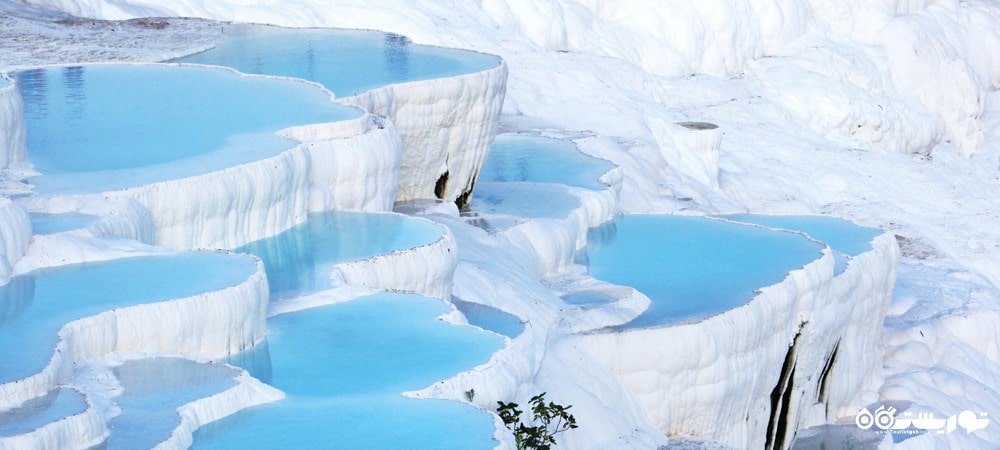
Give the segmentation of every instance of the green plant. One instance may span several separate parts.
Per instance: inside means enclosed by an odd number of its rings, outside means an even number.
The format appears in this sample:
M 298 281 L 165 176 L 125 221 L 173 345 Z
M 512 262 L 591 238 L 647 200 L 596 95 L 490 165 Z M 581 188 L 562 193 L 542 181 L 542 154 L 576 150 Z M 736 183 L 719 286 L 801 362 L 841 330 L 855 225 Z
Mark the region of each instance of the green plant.
M 551 402 L 545 403 L 544 393 L 532 397 L 529 401 L 533 418 L 531 425 L 521 422 L 522 411 L 518 408 L 518 404 L 512 402 L 508 403 L 498 401 L 497 413 L 506 426 L 514 433 L 517 450 L 550 450 L 552 445 L 556 443 L 555 436 L 559 433 L 572 429 L 578 428 L 575 417 L 567 411 L 573 406 L 564 406 Z

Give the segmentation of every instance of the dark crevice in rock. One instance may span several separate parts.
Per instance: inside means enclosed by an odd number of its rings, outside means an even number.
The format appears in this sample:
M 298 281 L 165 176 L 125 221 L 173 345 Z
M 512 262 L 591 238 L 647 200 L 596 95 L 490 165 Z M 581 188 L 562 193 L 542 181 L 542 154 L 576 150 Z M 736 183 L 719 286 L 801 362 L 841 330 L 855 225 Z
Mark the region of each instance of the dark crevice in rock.
M 446 195 L 449 172 L 445 171 L 439 178 L 437 181 L 434 189 L 435 195 L 438 199 L 444 199 Z
M 688 129 L 695 130 L 711 130 L 719 128 L 717 124 L 706 122 L 678 122 L 677 125 L 681 126 Z
M 788 432 L 791 398 L 793 391 L 793 382 L 795 370 L 794 364 L 790 373 L 787 385 L 782 396 L 780 412 L 778 416 L 777 427 L 775 435 L 774 449 L 785 449 L 786 445 L 786 438 L 788 437 Z M 789 443 L 794 439 L 794 431 L 792 438 L 787 440 Z
M 827 402 L 829 375 L 835 363 L 838 356 L 840 341 L 838 340 L 833 349 L 830 356 L 827 360 L 818 380 L 817 401 L 823 403 Z
M 467 190 L 463 191 L 456 199 L 455 202 L 459 210 L 466 210 L 470 204 L 475 186 L 478 177 L 473 177 L 469 185 Z
M 771 413 L 767 428 L 765 450 L 784 449 L 788 430 L 791 399 L 793 388 L 793 380 L 795 372 L 796 349 L 798 340 L 801 335 L 801 329 L 795 337 L 787 353 L 781 369 L 779 380 L 770 394 L 771 404 Z

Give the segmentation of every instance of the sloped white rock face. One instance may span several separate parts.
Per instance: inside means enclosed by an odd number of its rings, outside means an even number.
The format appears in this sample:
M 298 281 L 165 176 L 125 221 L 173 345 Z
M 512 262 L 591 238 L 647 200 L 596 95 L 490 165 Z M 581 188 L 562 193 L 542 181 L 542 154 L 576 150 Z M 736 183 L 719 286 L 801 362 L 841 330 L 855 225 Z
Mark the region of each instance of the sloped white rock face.
M 109 196 L 134 199 L 148 208 L 153 219 L 157 245 L 176 248 L 233 248 L 248 242 L 277 233 L 303 221 L 308 211 L 308 157 L 299 147 L 270 158 L 193 177 L 166 181 L 109 193 L 95 194 L 94 198 Z
M 609 367 L 638 399 L 653 422 L 667 435 L 692 435 L 705 436 L 737 448 L 764 448 L 771 409 L 771 393 L 781 376 L 782 363 L 803 325 L 798 305 L 812 302 L 817 293 L 827 288 L 833 268 L 833 257 L 827 250 L 822 258 L 791 274 L 781 283 L 766 288 L 752 301 L 745 305 L 696 323 L 611 333 L 605 332 L 579 335 L 579 347 Z
M 396 192 L 395 183 L 400 151 L 399 137 L 391 127 L 377 124 L 370 115 L 353 120 L 284 130 L 283 136 L 300 140 L 309 140 L 273 157 L 188 178 L 165 181 L 123 190 L 68 198 L 68 202 L 100 202 L 107 198 L 122 200 L 131 199 L 146 207 L 152 219 L 156 245 L 177 248 L 233 248 L 280 232 L 304 221 L 308 212 L 335 209 L 382 211 L 390 209 Z
M 496 68 L 465 75 L 389 85 L 354 96 L 337 99 L 344 104 L 357 106 L 378 116 L 391 118 L 404 143 L 397 201 L 438 198 L 464 205 L 469 199 L 479 171 L 487 156 L 498 122 L 505 95 L 508 69 L 501 60 Z
M 32 234 L 30 222 L 27 213 L 8 199 L 0 197 L 0 285 L 6 284 L 9 280 L 14 265 L 24 254 L 27 250 Z
M 176 300 L 118 308 L 68 323 L 59 332 L 59 341 L 48 364 L 41 372 L 21 380 L 0 384 L 0 398 L 6 404 L 18 404 L 47 392 L 55 386 L 70 379 L 74 363 L 103 356 L 113 352 L 150 351 L 204 358 L 214 358 L 238 352 L 250 347 L 262 340 L 266 332 L 265 322 L 268 300 L 268 286 L 263 266 L 258 260 L 256 272 L 240 284 L 225 289 Z
M 611 219 L 617 211 L 620 180 L 615 181 L 615 176 L 621 172 L 616 168 L 609 172 L 610 178 L 615 184 L 600 191 L 543 183 L 513 182 L 504 184 L 526 186 L 537 185 L 549 188 L 556 186 L 566 190 L 579 201 L 579 206 L 570 211 L 565 218 L 554 219 L 550 218 L 532 219 L 503 230 L 498 234 L 509 241 L 511 245 L 530 251 L 537 266 L 537 276 L 541 278 L 572 266 L 577 251 L 587 244 L 587 230 Z
M 109 434 L 103 415 L 88 398 L 86 409 L 82 412 L 42 426 L 24 434 L 7 437 L 0 437 L 0 450 L 47 449 L 87 449 L 92 448 L 104 442 Z
M 825 378 L 818 380 L 813 377 L 812 384 L 825 382 L 825 389 L 806 390 L 801 407 L 813 409 L 808 414 L 804 413 L 799 421 L 799 428 L 855 417 L 860 409 L 878 400 L 877 391 L 882 385 L 882 326 L 893 295 L 900 252 L 893 233 L 886 233 L 871 240 L 872 250 L 851 258 L 845 271 L 832 279 L 828 299 L 803 311 L 806 320 L 817 325 L 806 329 L 812 333 L 814 352 L 799 354 L 798 365 L 804 369 L 794 382 L 798 386 L 810 386 L 807 375 L 826 372 Z M 803 338 L 810 337 L 803 333 Z
M 369 290 L 383 290 L 418 293 L 429 297 L 450 300 L 454 275 L 458 262 L 458 250 L 454 235 L 443 226 L 442 237 L 431 244 L 372 257 L 363 260 L 337 264 L 332 277 L 339 283 L 358 288 Z
M 244 370 L 236 379 L 236 386 L 211 396 L 196 400 L 180 407 L 177 411 L 181 419 L 181 423 L 167 440 L 154 447 L 157 450 L 181 450 L 189 448 L 193 442 L 193 434 L 201 426 L 226 417 L 247 408 L 276 401 L 285 397 L 284 393 L 252 377 Z
M 369 131 L 355 137 L 336 140 L 325 140 L 303 144 L 310 155 L 309 177 L 310 181 L 309 212 L 315 212 L 332 210 L 391 211 L 397 192 L 402 144 L 394 129 L 390 127 Z
M 657 328 L 580 334 L 575 339 L 579 348 L 606 364 L 638 399 L 653 422 L 667 435 L 692 435 L 706 437 L 737 448 L 787 448 L 798 428 L 856 414 L 858 406 L 877 399 L 874 392 L 881 383 L 881 326 L 892 291 L 899 254 L 893 237 L 887 233 L 873 240 L 874 249 L 853 259 L 845 273 L 833 278 L 833 257 L 828 248 L 821 258 L 792 273 L 780 283 L 761 289 L 760 294 L 747 304 L 698 322 Z
M 148 209 L 132 199 L 95 199 L 88 197 L 57 197 L 31 196 L 17 199 L 17 204 L 30 213 L 61 214 L 77 214 L 94 216 L 98 219 L 87 227 L 62 232 L 88 238 L 121 238 L 147 244 L 153 244 L 155 233 L 154 225 Z M 40 236 L 36 235 L 33 240 L 37 241 Z
M 0 74 L 0 171 L 13 163 L 25 160 L 25 148 L 26 132 L 24 124 L 23 101 L 13 81 Z

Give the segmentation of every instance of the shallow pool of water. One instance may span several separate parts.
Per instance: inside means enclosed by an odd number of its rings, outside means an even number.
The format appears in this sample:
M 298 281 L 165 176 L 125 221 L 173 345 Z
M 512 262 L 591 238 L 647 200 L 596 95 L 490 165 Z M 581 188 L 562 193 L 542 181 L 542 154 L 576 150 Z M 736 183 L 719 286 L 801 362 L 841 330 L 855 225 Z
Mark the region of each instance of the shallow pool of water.
M 163 357 L 128 361 L 112 369 L 124 392 L 114 400 L 122 412 L 108 423 L 111 433 L 103 448 L 108 450 L 121 449 L 152 448 L 169 438 L 176 427 L 181 424 L 177 408 L 193 401 L 220 393 L 236 385 L 235 379 L 240 371 L 218 364 L 198 363 L 187 359 Z
M 860 226 L 848 220 L 827 216 L 778 216 L 743 214 L 722 216 L 727 219 L 740 222 L 750 223 L 777 229 L 785 229 L 802 232 L 817 240 L 824 242 L 833 249 L 851 256 L 855 256 L 871 250 L 871 241 L 883 232 L 879 229 Z
M 310 214 L 307 221 L 280 234 L 248 244 L 235 250 L 258 256 L 263 260 L 268 277 L 272 297 L 285 297 L 329 288 L 332 268 L 335 264 L 362 259 L 395 251 L 431 244 L 442 237 L 443 231 L 432 223 L 396 214 L 387 214 L 340 211 L 331 211 L 322 213 Z
M 58 330 L 68 322 L 116 308 L 182 298 L 223 289 L 243 282 L 256 271 L 256 263 L 246 256 L 211 252 L 187 252 L 164 256 L 138 257 L 44 269 L 13 277 L 10 283 L 0 287 L 0 362 L 0 382 L 14 381 L 38 373 L 49 361 L 56 344 Z
M 569 305 L 580 306 L 593 306 L 609 304 L 619 300 L 603 293 L 591 291 L 580 291 L 561 296 L 562 300 Z
M 521 181 L 556 183 L 596 190 L 608 187 L 599 181 L 600 177 L 615 167 L 608 161 L 588 156 L 579 151 L 573 142 L 550 138 L 510 135 L 498 135 L 492 144 L 489 155 L 479 175 L 479 180 L 488 182 Z
M 40 193 L 97 192 L 132 187 L 157 181 L 187 177 L 269 157 L 294 146 L 294 142 L 278 137 L 274 132 L 290 126 L 344 120 L 361 116 L 361 111 L 335 104 L 323 89 L 298 81 L 245 76 L 225 69 L 150 64 L 146 65 L 98 65 L 44 68 L 14 72 L 25 107 L 28 157 L 42 176 L 31 180 Z
M 266 381 L 289 395 L 285 400 L 252 408 L 201 428 L 195 435 L 195 448 L 321 448 L 493 449 L 493 421 L 488 414 L 461 403 L 403 398 L 401 392 L 420 389 L 486 362 L 503 344 L 501 337 L 469 327 L 451 325 L 437 318 L 450 310 L 443 302 L 415 295 L 383 293 L 343 303 L 279 315 L 269 319 L 268 344 L 228 359 L 235 365 L 251 363 L 247 369 L 253 373 L 266 375 Z M 267 356 L 247 354 L 266 352 Z
M 33 234 L 45 235 L 85 228 L 96 223 L 101 219 L 97 216 L 84 214 L 70 213 L 51 214 L 47 213 L 31 213 L 29 216 Z
M 649 327 L 702 319 L 745 304 L 755 295 L 754 290 L 783 281 L 789 271 L 800 268 L 820 257 L 823 246 L 800 235 L 763 229 L 704 218 L 663 215 L 626 215 L 595 229 L 589 235 L 586 257 L 591 275 L 604 281 L 636 288 L 653 300 L 650 308 L 630 323 L 623 325 L 623 329 Z
M 72 389 L 64 388 L 57 388 L 42 396 L 30 400 L 13 409 L 0 412 L 0 437 L 8 437 L 21 435 L 58 420 L 84 412 L 87 407 L 86 401 L 82 394 Z
M 777 229 L 784 229 L 802 232 L 819 241 L 826 243 L 834 251 L 835 261 L 835 274 L 840 274 L 844 272 L 850 258 L 871 250 L 871 241 L 883 232 L 879 229 L 859 226 L 847 220 L 828 216 L 777 216 L 741 214 L 723 216 L 724 218 L 735 221 L 754 224 Z
M 454 76 L 482 71 L 499 65 L 500 61 L 497 57 L 473 52 L 417 45 L 404 36 L 376 32 L 324 29 L 294 29 L 249 25 L 226 26 L 224 40 L 212 49 L 173 61 L 228 66 L 245 73 L 285 76 L 311 80 L 323 85 L 340 97 L 349 96 L 389 84 Z
M 563 186 L 549 183 L 513 182 L 482 182 L 477 184 L 469 210 L 466 214 L 476 214 L 484 216 L 495 215 L 503 215 L 527 218 L 540 218 L 565 219 L 572 211 L 580 206 L 580 201 Z
M 508 337 L 512 339 L 523 333 L 524 324 L 520 319 L 513 315 L 498 309 L 488 306 L 476 303 L 453 299 L 452 302 L 455 306 L 466 318 L 470 324 Z

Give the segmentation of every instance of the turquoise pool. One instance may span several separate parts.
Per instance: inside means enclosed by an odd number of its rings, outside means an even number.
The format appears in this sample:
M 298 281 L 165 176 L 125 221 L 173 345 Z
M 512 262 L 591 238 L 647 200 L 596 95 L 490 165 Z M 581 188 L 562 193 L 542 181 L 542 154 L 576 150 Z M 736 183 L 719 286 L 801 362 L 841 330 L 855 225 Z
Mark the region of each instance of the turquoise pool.
M 337 121 L 360 117 L 361 111 L 333 103 L 326 91 L 308 83 L 245 76 L 225 69 L 156 64 L 140 65 L 97 65 L 44 68 L 14 72 L 25 106 L 28 157 L 42 176 L 31 179 L 39 193 L 86 193 L 128 188 L 163 180 L 189 177 L 273 156 L 293 146 L 294 142 L 277 136 L 274 132 L 295 125 Z
M 10 437 L 24 434 L 61 419 L 82 413 L 86 410 L 87 406 L 86 400 L 83 395 L 73 389 L 65 388 L 57 388 L 42 396 L 30 400 L 13 409 L 0 412 L 0 437 Z
M 820 257 L 823 246 L 800 235 L 774 231 L 705 218 L 664 215 L 626 215 L 593 230 L 589 235 L 585 258 L 592 276 L 608 282 L 634 287 L 652 300 L 650 308 L 630 323 L 623 325 L 623 329 L 652 327 L 702 319 L 745 304 L 754 296 L 754 290 L 783 281 L 789 271 L 800 268 Z
M 735 221 L 754 224 L 777 229 L 784 229 L 802 232 L 819 241 L 826 243 L 834 252 L 836 264 L 835 269 L 836 274 L 842 273 L 846 268 L 849 258 L 871 250 L 871 241 L 883 232 L 879 229 L 859 226 L 850 221 L 830 216 L 778 216 L 742 214 L 721 216 L 724 218 Z
M 115 399 L 121 413 L 107 423 L 111 433 L 104 445 L 105 450 L 123 449 L 152 448 L 169 438 L 176 427 L 181 424 L 177 408 L 193 401 L 220 393 L 236 385 L 235 379 L 240 372 L 224 365 L 199 363 L 181 358 L 169 358 L 163 357 L 128 361 L 112 369 L 123 390 L 121 395 Z
M 53 214 L 45 213 L 31 213 L 29 216 L 33 234 L 45 235 L 85 228 L 97 223 L 101 219 L 97 216 L 84 214 L 70 213 Z
M 470 324 L 505 336 L 512 339 L 516 337 L 522 333 L 524 329 L 524 324 L 520 319 L 513 315 L 492 307 L 476 303 L 459 300 L 453 298 L 452 302 L 455 306 L 466 318 Z
M 338 304 L 279 315 L 269 319 L 270 333 L 266 344 L 229 359 L 232 364 L 245 365 L 248 371 L 288 394 L 285 400 L 252 408 L 201 428 L 195 435 L 195 449 L 290 448 L 318 448 L 492 449 L 496 444 L 493 440 L 494 425 L 490 415 L 466 404 L 433 400 L 419 400 L 402 397 L 399 393 L 422 388 L 483 363 L 504 345 L 501 337 L 471 328 L 451 325 L 437 318 L 450 310 L 443 302 L 415 295 L 383 293 Z
M 595 190 L 608 187 L 599 181 L 600 177 L 615 167 L 611 162 L 588 156 L 580 152 L 572 142 L 557 139 L 512 135 L 498 135 L 492 144 L 489 155 L 480 172 L 478 180 L 488 182 L 522 181 L 556 183 Z
M 263 260 L 268 278 L 272 297 L 285 297 L 322 290 L 330 287 L 330 278 L 334 264 L 351 261 L 430 244 L 440 239 L 444 233 L 440 228 L 429 222 L 396 214 L 387 214 L 339 211 L 311 214 L 305 222 L 282 233 L 239 247 L 236 251 L 256 255 Z
M 482 182 L 477 184 L 472 201 L 467 212 L 486 216 L 493 215 L 503 215 L 527 218 L 565 219 L 572 211 L 580 206 L 580 200 L 561 185 L 549 183 L 513 182 Z
M 247 256 L 210 252 L 187 252 L 163 256 L 133 257 L 102 262 L 86 263 L 36 271 L 12 278 L 11 282 L 0 287 L 0 367 L 0 383 L 19 380 L 41 371 L 49 361 L 58 341 L 57 332 L 66 323 L 116 308 L 176 299 L 219 290 L 242 283 L 256 271 L 256 262 Z
M 214 48 L 172 61 L 227 66 L 246 73 L 286 76 L 314 81 L 326 87 L 340 97 L 348 96 L 390 84 L 454 76 L 482 71 L 500 65 L 500 59 L 495 56 L 460 50 L 416 45 L 403 36 L 376 32 L 323 29 L 295 29 L 250 25 L 232 25 L 225 28 L 225 39 Z

